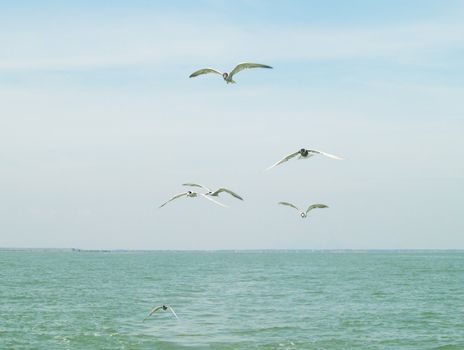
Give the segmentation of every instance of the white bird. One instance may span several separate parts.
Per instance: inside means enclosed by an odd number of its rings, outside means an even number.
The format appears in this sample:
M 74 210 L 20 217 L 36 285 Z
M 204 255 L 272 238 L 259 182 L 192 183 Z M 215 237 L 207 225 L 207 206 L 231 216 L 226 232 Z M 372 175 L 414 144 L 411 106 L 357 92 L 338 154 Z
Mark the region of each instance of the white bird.
M 211 68 L 204 68 L 196 71 L 192 73 L 189 77 L 190 78 L 196 77 L 200 75 L 213 73 L 221 75 L 226 82 L 227 84 L 232 83 L 237 83 L 233 80 L 233 76 L 241 71 L 245 69 L 256 68 L 265 68 L 272 69 L 272 67 L 267 65 L 255 63 L 240 63 L 229 73 L 225 72 L 223 73 L 215 69 Z
M 177 319 L 179 319 L 177 315 L 173 309 L 168 305 L 163 305 L 156 307 L 151 310 L 150 313 L 142 320 L 144 321 L 154 314 L 156 311 L 161 310 L 165 311 L 169 309 L 171 312 L 176 318 Z
M 225 205 L 211 198 L 210 198 L 204 194 L 196 192 L 190 191 L 186 191 L 188 192 L 185 192 L 177 194 L 161 205 L 158 207 L 160 208 L 164 206 L 168 203 L 176 199 L 184 196 L 193 198 L 199 196 L 200 196 L 209 200 L 223 207 L 227 207 Z
M 288 202 L 278 202 L 278 204 L 279 204 L 292 207 L 299 211 L 302 218 L 306 218 L 308 214 L 308 212 L 316 208 L 328 208 L 328 206 L 323 204 L 314 204 L 309 206 L 306 211 L 301 210 L 301 209 L 294 205 Z
M 209 188 L 205 186 L 199 184 L 191 183 L 184 183 L 183 186 L 187 186 L 203 188 L 207 191 L 204 195 L 209 196 L 213 196 L 217 197 L 220 193 L 225 192 L 238 199 L 243 200 L 243 198 L 234 192 L 226 188 L 222 187 L 221 187 L 215 191 L 213 191 Z
M 289 155 L 286 156 L 265 170 L 268 170 L 289 160 L 299 155 L 298 159 L 307 159 L 317 154 L 320 154 L 336 160 L 343 160 L 343 158 L 318 150 L 310 149 L 305 149 L 303 148 L 298 151 Z

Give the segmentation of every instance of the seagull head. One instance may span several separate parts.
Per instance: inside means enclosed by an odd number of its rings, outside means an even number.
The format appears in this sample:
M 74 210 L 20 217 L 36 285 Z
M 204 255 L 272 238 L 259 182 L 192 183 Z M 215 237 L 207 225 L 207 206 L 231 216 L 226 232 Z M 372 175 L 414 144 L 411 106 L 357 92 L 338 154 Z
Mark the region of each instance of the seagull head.
M 306 157 L 308 154 L 309 153 L 308 150 L 307 150 L 303 148 L 301 150 L 300 148 L 300 152 L 299 150 L 301 156 Z
M 226 72 L 222 74 L 223 78 L 226 79 L 228 78 L 229 74 Z
M 167 310 L 167 306 L 165 305 L 163 305 L 162 308 L 163 310 Z
M 300 214 L 302 218 L 306 218 L 307 217 L 306 213 L 302 212 Z

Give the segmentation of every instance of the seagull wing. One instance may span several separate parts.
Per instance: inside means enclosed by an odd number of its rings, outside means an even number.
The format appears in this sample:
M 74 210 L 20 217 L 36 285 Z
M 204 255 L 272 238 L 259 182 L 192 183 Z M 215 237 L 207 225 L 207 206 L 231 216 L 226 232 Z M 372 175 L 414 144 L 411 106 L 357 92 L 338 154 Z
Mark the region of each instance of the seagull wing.
M 168 306 L 169 309 L 176 318 L 177 319 L 179 319 L 177 315 L 171 306 Z
M 334 159 L 339 160 L 343 160 L 343 158 L 337 156 L 324 152 L 317 150 L 308 149 L 309 152 L 312 153 L 320 154 L 328 157 Z
M 150 311 L 150 313 L 144 318 L 143 322 L 144 321 L 154 314 L 157 311 L 163 308 L 161 307 L 163 306 L 159 306 L 154 308 Z
M 228 193 L 234 197 L 238 199 L 243 200 L 243 198 L 237 194 L 230 190 L 226 188 L 220 187 L 222 188 L 220 188 L 211 194 L 211 196 L 218 196 L 221 192 L 225 192 Z
M 328 206 L 323 204 L 312 204 L 314 205 L 310 205 L 306 211 L 306 214 L 308 214 L 308 212 L 314 209 L 319 208 L 328 208 Z
M 207 187 L 199 184 L 191 183 L 186 183 L 182 184 L 184 186 L 197 187 L 205 189 L 209 192 L 213 192 Z
M 174 196 L 167 201 L 158 207 L 160 208 L 164 206 L 168 203 L 174 200 L 183 196 L 186 196 L 187 194 L 187 192 L 182 192 L 184 193 L 180 193 Z
M 205 69 L 201 69 L 194 72 L 188 77 L 191 78 L 192 78 L 200 75 L 213 73 L 217 74 L 222 75 L 223 73 L 217 70 L 210 68 L 203 68 Z
M 233 76 L 241 71 L 245 69 L 256 68 L 267 68 L 272 69 L 272 67 L 267 65 L 255 63 L 240 63 L 229 73 L 229 77 L 231 80 Z
M 299 208 L 292 204 L 288 202 L 278 202 L 278 204 L 285 205 L 285 206 L 289 206 L 296 209 L 296 210 L 301 211 Z
M 209 197 L 211 196 L 207 196 L 204 194 L 199 194 L 203 197 L 223 207 L 227 207 L 227 206 L 211 198 Z
M 300 154 L 300 152 L 298 151 L 296 152 L 291 154 L 278 161 L 278 162 L 274 164 L 265 170 L 269 170 L 276 166 L 281 164 Z

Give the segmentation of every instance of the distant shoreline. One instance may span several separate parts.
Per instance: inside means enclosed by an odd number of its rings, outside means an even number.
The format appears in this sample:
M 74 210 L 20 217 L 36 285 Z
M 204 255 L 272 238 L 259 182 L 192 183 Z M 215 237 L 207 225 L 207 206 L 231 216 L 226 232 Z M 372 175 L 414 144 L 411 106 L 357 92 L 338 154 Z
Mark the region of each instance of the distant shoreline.
M 329 252 L 333 253 L 342 252 L 353 252 L 357 253 L 370 252 L 464 252 L 464 248 L 443 249 L 435 248 L 404 248 L 396 249 L 392 248 L 388 249 L 326 249 L 202 249 L 137 249 L 92 249 L 70 248 L 29 248 L 7 247 L 0 247 L 0 251 L 17 251 L 26 252 L 30 251 L 43 252 L 60 252 L 105 253 L 119 253 L 123 252 L 138 253 L 153 253 L 157 252 L 161 253 L 176 252 L 180 253 L 205 252 L 209 253 L 214 252 L 219 252 L 254 253 L 287 252 L 291 253 L 306 252 Z

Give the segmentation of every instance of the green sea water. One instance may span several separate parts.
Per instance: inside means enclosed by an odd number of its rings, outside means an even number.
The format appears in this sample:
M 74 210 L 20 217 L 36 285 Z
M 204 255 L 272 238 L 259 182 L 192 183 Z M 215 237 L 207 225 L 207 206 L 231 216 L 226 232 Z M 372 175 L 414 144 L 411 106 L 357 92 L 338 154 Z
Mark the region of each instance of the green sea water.
M 0 253 L 0 349 L 303 349 L 464 349 L 464 252 L 458 251 L 350 251 L 140 252 L 13 251 L 3 249 Z M 170 304 L 178 314 L 179 321 L 168 312 L 156 313 L 146 321 L 141 322 L 151 308 L 160 304 Z

